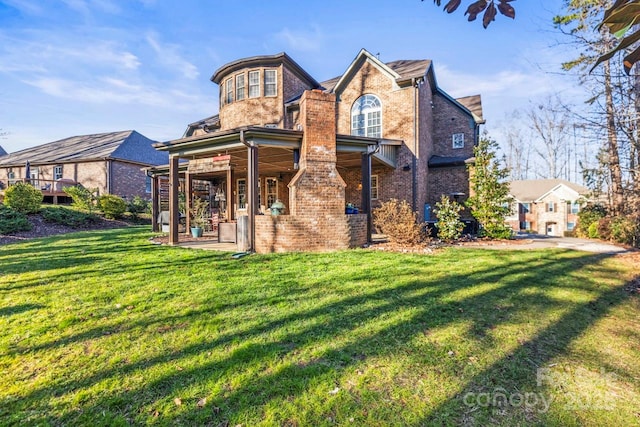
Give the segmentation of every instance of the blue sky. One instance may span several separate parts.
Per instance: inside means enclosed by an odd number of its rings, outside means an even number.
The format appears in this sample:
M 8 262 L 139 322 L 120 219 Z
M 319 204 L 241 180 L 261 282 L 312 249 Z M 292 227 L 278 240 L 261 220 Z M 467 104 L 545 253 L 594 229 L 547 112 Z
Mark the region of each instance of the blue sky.
M 481 94 L 489 132 L 498 138 L 507 123 L 505 114 L 554 92 L 570 98 L 580 95 L 574 79 L 562 75 L 558 64 L 573 53 L 557 43 L 563 39 L 551 26 L 551 17 L 560 11 L 561 2 L 548 0 L 515 0 L 516 21 L 499 16 L 485 31 L 479 21 L 469 24 L 463 16 L 466 0 L 459 11 L 449 16 L 429 0 L 333 0 L 313 1 L 93 0 L 0 0 L 0 129 L 9 133 L 0 143 L 9 152 L 75 135 L 135 129 L 151 139 L 163 141 L 180 137 L 187 124 L 218 112 L 217 86 L 209 80 L 214 71 L 223 64 L 247 56 L 286 52 L 320 82 L 343 73 L 362 47 L 377 55 L 385 62 L 400 59 L 433 59 L 439 86 L 454 97 Z

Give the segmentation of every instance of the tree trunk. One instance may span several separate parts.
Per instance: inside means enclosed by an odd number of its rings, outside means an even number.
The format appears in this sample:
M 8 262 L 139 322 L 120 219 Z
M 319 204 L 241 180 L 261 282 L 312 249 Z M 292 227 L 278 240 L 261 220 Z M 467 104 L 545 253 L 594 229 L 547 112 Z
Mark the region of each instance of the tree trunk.
M 607 144 L 611 182 L 611 187 L 610 191 L 613 214 L 621 214 L 624 209 L 624 196 L 622 182 L 622 176 L 619 155 L 619 150 L 615 122 L 615 111 L 613 102 L 612 85 L 609 62 L 605 60 L 603 69 L 604 73 L 605 105 L 606 110 Z

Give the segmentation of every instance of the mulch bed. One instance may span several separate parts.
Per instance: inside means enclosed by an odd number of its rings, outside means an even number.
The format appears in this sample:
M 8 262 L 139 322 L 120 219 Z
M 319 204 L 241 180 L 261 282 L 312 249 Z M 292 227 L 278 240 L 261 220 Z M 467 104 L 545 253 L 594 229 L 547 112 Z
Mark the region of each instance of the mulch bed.
M 35 214 L 27 216 L 32 225 L 32 229 L 28 231 L 23 231 L 12 233 L 9 235 L 0 235 L 0 245 L 18 242 L 35 238 L 44 237 L 81 231 L 120 228 L 128 226 L 129 222 L 100 218 L 85 227 L 72 227 L 64 225 L 45 221 L 41 215 Z

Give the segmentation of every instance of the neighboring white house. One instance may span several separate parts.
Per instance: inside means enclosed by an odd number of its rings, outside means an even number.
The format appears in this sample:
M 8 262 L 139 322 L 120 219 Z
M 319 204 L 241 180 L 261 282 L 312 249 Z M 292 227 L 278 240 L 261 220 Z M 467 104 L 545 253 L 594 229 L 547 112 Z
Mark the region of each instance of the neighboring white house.
M 577 223 L 578 216 L 581 206 L 588 201 L 589 190 L 585 187 L 562 179 L 540 179 L 538 180 L 530 180 L 512 181 L 510 185 L 510 193 L 514 200 L 511 216 L 506 219 L 514 231 L 526 231 L 553 236 L 563 236 L 566 231 L 573 231 Z

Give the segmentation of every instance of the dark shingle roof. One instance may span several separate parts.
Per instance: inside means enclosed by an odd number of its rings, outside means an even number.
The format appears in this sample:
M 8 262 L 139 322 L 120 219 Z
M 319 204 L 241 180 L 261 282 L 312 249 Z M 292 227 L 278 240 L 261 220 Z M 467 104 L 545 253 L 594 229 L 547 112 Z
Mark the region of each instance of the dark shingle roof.
M 431 60 L 398 60 L 396 61 L 389 62 L 385 64 L 398 74 L 399 74 L 401 80 L 407 80 L 413 78 L 419 78 L 424 76 L 427 70 L 431 65 Z
M 402 81 L 409 80 L 412 78 L 416 78 L 423 77 L 426 72 L 431 65 L 431 60 L 397 60 L 384 64 L 400 76 L 398 80 Z M 331 92 L 342 77 L 341 75 L 319 83 L 326 92 Z
M 476 116 L 480 121 L 484 121 L 483 117 L 483 113 L 481 99 L 481 95 L 474 95 L 458 98 L 455 100 L 464 106 Z
M 2 156 L 7 155 L 7 153 L 0 145 L 0 156 Z
M 187 137 L 192 136 L 197 129 L 202 129 L 206 132 L 219 129 L 220 127 L 220 119 L 218 114 L 205 118 L 189 124 L 183 136 L 183 137 Z
M 476 159 L 474 157 L 456 156 L 442 156 L 434 155 L 429 159 L 428 166 L 433 168 L 441 167 L 462 166 L 471 163 Z
M 156 142 L 149 139 L 135 131 L 116 132 L 78 136 L 71 137 L 15 152 L 0 158 L 0 166 L 24 165 L 28 160 L 32 165 L 54 163 L 65 163 L 83 161 L 108 159 L 121 160 L 150 165 L 167 164 L 168 158 L 167 154 L 156 151 L 151 145 Z

